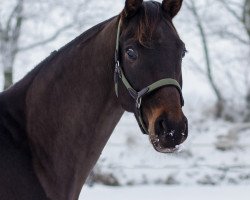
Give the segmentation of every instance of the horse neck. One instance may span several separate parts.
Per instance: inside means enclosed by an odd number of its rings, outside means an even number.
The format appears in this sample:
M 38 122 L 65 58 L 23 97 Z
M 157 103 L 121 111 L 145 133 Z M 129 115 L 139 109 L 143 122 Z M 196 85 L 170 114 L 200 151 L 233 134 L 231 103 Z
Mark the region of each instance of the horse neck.
M 108 22 L 101 31 L 94 36 L 83 42 L 79 41 L 75 44 L 59 54 L 48 67 L 43 67 L 32 83 L 27 96 L 27 124 L 28 136 L 32 151 L 35 170 L 40 181 L 48 196 L 52 199 L 77 199 L 83 184 L 100 155 L 106 143 L 123 112 L 115 96 L 113 80 L 114 61 L 115 39 L 117 24 L 117 17 Z
M 27 143 L 26 124 L 26 102 L 25 102 L 28 89 L 34 78 L 39 71 L 39 67 L 37 67 L 29 73 L 20 81 L 8 89 L 0 93 L 0 130 L 1 134 L 6 133 L 6 136 L 11 137 L 12 143 L 26 150 L 29 148 Z

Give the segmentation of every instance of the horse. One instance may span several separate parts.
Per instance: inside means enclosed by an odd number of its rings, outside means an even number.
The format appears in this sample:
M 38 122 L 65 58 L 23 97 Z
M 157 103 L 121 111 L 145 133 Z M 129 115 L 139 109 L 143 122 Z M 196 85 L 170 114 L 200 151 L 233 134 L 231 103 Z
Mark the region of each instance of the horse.
M 182 111 L 184 102 L 181 91 L 182 85 L 181 63 L 186 51 L 185 44 L 180 38 L 171 20 L 178 14 L 182 4 L 182 0 L 163 0 L 162 3 L 151 1 L 143 2 L 143 0 L 126 0 L 125 5 L 121 13 L 91 28 L 51 55 L 39 64 L 21 80 L 0 94 L 0 200 L 77 200 L 87 177 L 97 161 L 114 128 L 120 119 L 124 111 L 133 112 L 143 133 L 147 134 L 155 150 L 162 153 L 170 153 L 176 151 L 179 145 L 184 142 L 188 134 L 188 122 Z

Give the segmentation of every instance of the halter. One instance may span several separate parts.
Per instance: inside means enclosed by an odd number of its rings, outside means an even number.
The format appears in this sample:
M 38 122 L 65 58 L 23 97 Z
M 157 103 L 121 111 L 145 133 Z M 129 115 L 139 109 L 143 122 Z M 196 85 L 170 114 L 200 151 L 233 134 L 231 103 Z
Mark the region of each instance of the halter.
M 121 80 L 128 91 L 130 95 L 135 101 L 135 107 L 136 109 L 135 116 L 141 129 L 141 130 L 144 134 L 148 134 L 148 132 L 145 124 L 142 117 L 142 113 L 141 108 L 142 98 L 153 91 L 160 88 L 164 86 L 174 86 L 178 91 L 180 95 L 181 105 L 182 107 L 184 104 L 184 100 L 183 98 L 180 84 L 174 79 L 170 78 L 167 78 L 159 80 L 144 88 L 137 92 L 131 85 L 127 79 L 120 65 L 119 58 L 119 40 L 121 29 L 121 18 L 119 21 L 117 32 L 116 42 L 115 57 L 115 68 L 114 75 L 115 91 L 117 98 L 118 96 L 118 80 L 121 79 Z

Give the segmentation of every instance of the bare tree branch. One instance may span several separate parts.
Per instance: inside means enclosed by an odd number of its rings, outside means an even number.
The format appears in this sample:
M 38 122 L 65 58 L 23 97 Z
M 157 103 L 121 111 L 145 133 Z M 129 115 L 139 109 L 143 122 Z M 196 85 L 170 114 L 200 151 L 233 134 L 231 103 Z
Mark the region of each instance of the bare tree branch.
M 12 47 L 12 52 L 14 56 L 16 56 L 18 44 L 18 41 L 20 37 L 21 31 L 20 33 L 21 29 L 23 20 L 23 0 L 20 0 L 19 2 L 19 6 L 16 12 L 16 18 L 15 25 L 12 32 L 12 40 L 11 40 L 13 48 Z
M 245 25 L 245 29 L 248 35 L 249 39 L 249 44 L 250 42 L 250 0 L 245 0 L 244 6 L 243 9 L 243 24 Z
M 232 15 L 233 16 L 237 19 L 237 20 L 242 22 L 243 20 L 241 16 L 234 10 L 231 8 L 229 3 L 224 0 L 220 0 L 220 1 L 224 6 Z
M 55 28 L 51 36 L 45 36 L 45 38 L 40 41 L 36 41 L 30 44 L 23 44 L 28 46 L 21 46 L 19 49 L 20 43 L 19 39 L 22 34 L 23 22 L 27 19 L 33 19 L 33 17 L 29 15 L 29 17 L 25 12 L 24 8 L 25 0 L 15 0 L 15 3 L 8 12 L 7 19 L 3 21 L 0 18 L 0 57 L 1 61 L 0 61 L 3 66 L 4 70 L 4 88 L 9 87 L 12 83 L 12 75 L 14 62 L 17 54 L 21 51 L 29 50 L 39 46 L 39 45 L 43 45 L 48 43 L 54 40 L 64 31 L 75 25 L 77 15 L 82 12 L 72 12 L 70 18 L 71 16 L 71 22 L 57 29 Z M 85 0 L 81 0 L 82 3 L 77 6 L 73 6 L 75 10 L 79 9 L 79 11 L 86 9 L 87 3 L 89 3 Z M 70 10 L 71 4 L 64 2 L 65 4 L 63 8 L 66 11 Z M 50 6 L 46 6 L 46 10 L 44 10 L 49 12 Z M 50 3 L 57 6 L 57 2 Z M 62 8 L 61 4 L 57 8 Z M 38 5 L 42 5 L 41 1 Z M 37 16 L 40 16 L 37 11 Z M 30 12 L 35 14 L 35 12 Z M 31 3 L 33 2 L 28 2 Z
M 12 20 L 16 18 L 13 16 L 18 15 L 20 15 L 21 11 L 22 13 L 23 7 L 23 0 L 18 0 L 17 4 L 16 5 L 13 9 L 7 21 L 6 28 L 6 33 L 8 33 L 8 31 L 12 28 L 10 28 Z
M 17 50 L 19 51 L 24 51 L 32 49 L 38 47 L 38 46 L 46 44 L 54 40 L 64 31 L 68 29 L 73 26 L 72 22 L 71 24 L 66 25 L 57 30 L 52 36 L 44 40 L 31 44 L 27 46 L 21 47 Z
M 190 62 L 190 67 L 189 68 L 196 71 L 201 74 L 207 76 L 207 72 L 201 68 L 199 64 L 193 59 L 191 57 Z
M 226 30 L 220 30 L 222 31 L 218 32 L 219 35 L 223 37 L 232 38 L 243 44 L 248 46 L 249 45 L 249 41 L 244 39 L 245 38 L 242 38 L 238 35 L 232 32 L 230 32 Z
M 249 39 L 248 41 L 233 33 L 231 33 L 227 32 L 226 35 L 231 37 L 246 45 L 249 45 L 250 41 L 250 0 L 242 0 L 242 3 L 240 7 L 239 3 L 234 2 L 236 1 L 231 1 L 221 0 L 220 1 L 224 7 L 239 23 L 243 25 L 245 31 Z M 236 6 L 241 9 L 240 15 L 234 8 L 233 10 L 233 5 L 235 9 L 236 7 Z
M 3 27 L 1 21 L 0 22 L 0 37 L 1 39 L 1 35 L 3 31 Z
M 228 0 L 227 3 L 235 7 L 237 7 L 242 10 L 243 9 L 243 5 L 242 5 L 241 1 L 235 2 L 237 1 L 234 1 L 230 0 L 232 1 Z
M 199 14 L 198 14 L 196 5 L 194 1 L 195 0 L 189 0 L 190 4 L 187 3 L 185 4 L 189 10 L 190 10 L 194 17 L 196 21 L 198 29 L 199 30 L 202 42 L 203 49 L 206 63 L 207 77 L 212 88 L 217 98 L 217 111 L 216 115 L 217 117 L 221 117 L 224 106 L 223 107 L 224 100 L 220 91 L 214 80 L 213 74 L 212 72 L 212 68 L 210 60 L 210 56 L 209 51 L 207 38 L 203 24 Z

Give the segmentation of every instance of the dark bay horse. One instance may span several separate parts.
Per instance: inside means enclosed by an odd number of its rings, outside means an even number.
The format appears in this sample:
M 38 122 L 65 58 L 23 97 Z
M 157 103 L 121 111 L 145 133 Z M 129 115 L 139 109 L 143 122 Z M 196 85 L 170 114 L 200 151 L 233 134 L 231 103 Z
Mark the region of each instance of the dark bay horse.
M 183 100 L 181 92 L 182 78 L 181 65 L 186 49 L 171 21 L 181 8 L 182 0 L 164 0 L 162 4 L 155 2 L 144 2 L 140 0 L 126 0 L 122 13 L 90 29 L 59 50 L 53 53 L 20 81 L 7 90 L 0 94 L 0 200 L 76 200 L 89 173 L 95 164 L 112 132 L 125 110 L 134 113 L 143 133 L 149 134 L 150 141 L 156 150 L 163 153 L 176 151 L 178 145 L 186 139 L 188 131 L 187 120 L 182 111 Z

